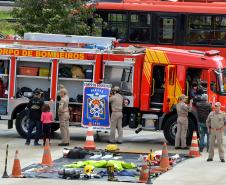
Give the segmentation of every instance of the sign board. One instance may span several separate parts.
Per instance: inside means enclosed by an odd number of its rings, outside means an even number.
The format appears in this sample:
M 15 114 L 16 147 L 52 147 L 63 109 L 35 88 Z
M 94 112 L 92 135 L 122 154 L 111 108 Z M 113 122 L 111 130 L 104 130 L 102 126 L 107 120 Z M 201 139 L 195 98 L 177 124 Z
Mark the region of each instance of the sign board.
M 82 125 L 83 127 L 87 127 L 90 122 L 92 123 L 93 127 L 93 129 L 98 129 L 96 130 L 110 128 L 110 124 L 109 103 L 109 97 L 110 93 L 111 85 L 107 84 L 98 84 L 86 82 L 84 83 L 83 94 L 83 104 L 82 121 Z
M 11 55 L 16 56 L 33 57 L 49 58 L 64 59 L 73 59 L 84 60 L 86 58 L 85 53 L 66 52 L 56 51 L 36 50 L 32 50 L 14 49 L 4 48 L 0 48 L 0 55 Z

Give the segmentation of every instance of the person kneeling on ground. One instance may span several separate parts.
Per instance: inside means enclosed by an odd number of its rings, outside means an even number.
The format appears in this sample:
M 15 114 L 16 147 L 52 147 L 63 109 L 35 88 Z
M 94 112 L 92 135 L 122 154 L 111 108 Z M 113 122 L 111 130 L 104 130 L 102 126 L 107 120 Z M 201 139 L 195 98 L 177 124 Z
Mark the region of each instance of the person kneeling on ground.
M 188 127 L 188 112 L 192 110 L 192 104 L 193 102 L 191 98 L 190 103 L 190 104 L 188 107 L 185 102 L 186 102 L 186 97 L 183 93 L 179 98 L 179 102 L 176 106 L 177 114 L 178 115 L 177 122 L 177 131 L 175 141 L 175 149 L 188 149 L 186 142 L 186 138 Z M 180 148 L 180 144 L 181 142 L 181 146 Z
M 209 156 L 207 160 L 208 162 L 213 161 L 214 154 L 214 150 L 215 140 L 217 140 L 218 149 L 219 155 L 221 162 L 225 162 L 224 151 L 223 141 L 224 131 L 224 124 L 226 120 L 226 118 L 225 113 L 220 110 L 221 106 L 221 104 L 220 102 L 216 102 L 215 105 L 215 110 L 211 112 L 208 116 L 206 123 L 210 137 Z
M 27 137 L 25 145 L 30 145 L 31 135 L 32 133 L 34 128 L 36 127 L 35 139 L 34 144 L 35 146 L 39 146 L 40 144 L 38 143 L 39 139 L 41 136 L 42 132 L 41 125 L 41 120 L 40 122 L 41 117 L 41 113 L 42 113 L 41 109 L 44 104 L 44 102 L 41 98 L 41 93 L 40 91 L 36 91 L 35 93 L 34 91 L 34 96 L 29 102 L 27 106 L 27 107 L 29 111 L 29 120 L 30 120 L 29 124 Z
M 51 125 L 53 122 L 53 115 L 51 111 L 50 113 L 50 105 L 48 104 L 44 104 L 42 108 L 41 120 L 42 124 L 43 138 L 43 146 L 45 146 L 46 140 L 47 138 L 49 141 L 50 142 L 51 129 Z
M 207 94 L 203 94 L 201 97 L 201 101 L 197 102 L 196 105 L 198 117 L 199 126 L 200 136 L 200 152 L 202 152 L 205 146 L 207 147 L 207 151 L 208 151 L 209 145 L 209 136 L 206 124 L 206 121 L 209 114 L 212 110 L 211 104 L 209 103 L 208 102 L 208 96 Z M 205 141 L 205 135 L 207 135 L 207 144 L 206 146 L 204 139 Z

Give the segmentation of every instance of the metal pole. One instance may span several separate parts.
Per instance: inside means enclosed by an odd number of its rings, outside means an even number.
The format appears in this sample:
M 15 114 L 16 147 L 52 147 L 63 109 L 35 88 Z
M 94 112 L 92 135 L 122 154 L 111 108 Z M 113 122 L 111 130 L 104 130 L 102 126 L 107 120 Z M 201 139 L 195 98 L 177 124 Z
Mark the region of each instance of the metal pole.
M 9 175 L 7 173 L 7 166 L 8 152 L 8 145 L 7 143 L 6 149 L 6 153 L 5 164 L 5 168 L 4 173 L 2 177 L 3 178 L 9 178 Z

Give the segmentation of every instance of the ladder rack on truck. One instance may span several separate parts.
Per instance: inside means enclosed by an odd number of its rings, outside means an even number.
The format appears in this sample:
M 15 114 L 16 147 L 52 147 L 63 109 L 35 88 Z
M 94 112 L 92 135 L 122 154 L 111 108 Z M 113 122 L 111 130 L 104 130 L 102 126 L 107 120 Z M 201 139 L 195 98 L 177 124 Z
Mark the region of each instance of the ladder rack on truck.
M 129 125 L 130 128 L 139 130 L 153 128 L 163 130 L 166 138 L 170 143 L 174 142 L 176 127 L 176 116 L 175 106 L 178 97 L 183 93 L 189 96 L 191 84 L 194 80 L 198 80 L 203 87 L 203 91 L 208 94 L 210 103 L 220 101 L 225 107 L 226 81 L 226 63 L 224 58 L 220 56 L 218 51 L 209 51 L 205 52 L 174 49 L 157 47 L 145 48 L 128 47 L 126 48 L 113 48 L 109 47 L 105 50 L 69 47 L 57 47 L 51 42 L 47 45 L 42 46 L 22 44 L 2 44 L 0 39 L 0 90 L 0 119 L 4 119 L 9 121 L 9 128 L 13 128 L 13 120 L 16 119 L 16 127 L 18 132 L 21 136 L 26 137 L 28 120 L 27 117 L 26 105 L 29 100 L 27 97 L 38 87 L 44 91 L 46 101 L 53 101 L 51 109 L 55 116 L 56 123 L 58 123 L 57 109 L 58 105 L 57 94 L 60 83 L 68 90 L 70 101 L 69 105 L 70 113 L 70 123 L 76 125 L 81 123 L 81 114 L 83 103 L 83 82 L 105 83 L 120 86 L 121 92 L 124 98 L 123 121 L 123 125 Z M 197 120 L 194 112 L 189 114 L 189 126 L 188 139 L 189 141 L 193 130 L 197 129 Z M 57 130 L 59 126 L 58 124 L 53 124 L 53 130 Z

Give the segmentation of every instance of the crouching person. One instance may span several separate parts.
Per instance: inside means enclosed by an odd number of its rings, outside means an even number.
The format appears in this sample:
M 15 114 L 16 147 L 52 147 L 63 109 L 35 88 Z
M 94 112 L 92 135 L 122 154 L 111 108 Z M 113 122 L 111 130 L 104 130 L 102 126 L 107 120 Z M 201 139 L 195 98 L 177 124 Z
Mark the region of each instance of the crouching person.
M 216 102 L 215 105 L 215 110 L 213 111 L 209 114 L 206 122 L 208 130 L 210 134 L 210 138 L 209 143 L 210 141 L 209 152 L 209 156 L 207 160 L 208 162 L 213 161 L 214 154 L 214 150 L 215 140 L 217 140 L 217 143 L 219 155 L 221 162 L 225 162 L 224 151 L 223 143 L 224 129 L 224 124 L 226 119 L 225 114 L 225 113 L 220 110 L 221 106 L 221 104 L 220 102 Z

